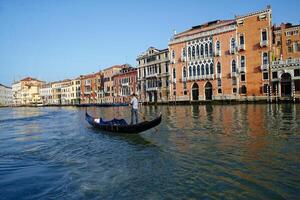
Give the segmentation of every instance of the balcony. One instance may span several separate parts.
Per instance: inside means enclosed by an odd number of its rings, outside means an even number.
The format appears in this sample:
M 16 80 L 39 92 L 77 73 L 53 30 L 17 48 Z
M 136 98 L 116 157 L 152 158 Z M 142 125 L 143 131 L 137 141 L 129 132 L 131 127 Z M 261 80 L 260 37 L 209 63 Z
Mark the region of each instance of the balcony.
M 129 86 L 129 85 L 128 81 L 127 83 L 121 83 L 121 86 Z
M 238 75 L 238 73 L 236 72 L 231 72 L 231 77 L 237 77 Z
M 236 48 L 230 48 L 230 54 L 235 54 L 236 52 Z
M 220 55 L 221 57 L 221 50 L 217 50 L 215 53 L 215 56 L 219 57 Z
M 292 66 L 300 66 L 300 58 L 296 58 L 292 59 L 288 59 L 284 61 L 282 60 L 280 60 L 272 62 L 271 66 L 269 66 L 273 69 L 274 68 L 278 68 Z
M 155 73 L 151 74 L 147 74 L 146 77 L 147 78 L 157 77 L 158 73 Z
M 268 44 L 268 40 L 262 40 L 264 41 L 260 41 L 260 47 L 266 47 Z
M 240 44 L 238 47 L 238 51 L 244 51 L 245 49 L 245 44 Z
M 261 71 L 267 71 L 268 69 L 269 64 L 262 64 L 261 67 Z
M 241 73 L 245 73 L 246 71 L 246 67 L 240 67 L 240 71 Z
M 158 89 L 158 87 L 148 87 L 147 86 L 146 91 L 157 91 Z

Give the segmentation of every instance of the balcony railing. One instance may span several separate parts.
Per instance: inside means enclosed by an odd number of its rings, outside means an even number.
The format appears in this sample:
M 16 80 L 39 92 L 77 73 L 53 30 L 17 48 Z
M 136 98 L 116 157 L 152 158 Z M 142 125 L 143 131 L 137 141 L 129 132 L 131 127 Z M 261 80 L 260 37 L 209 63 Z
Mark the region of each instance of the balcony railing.
M 148 74 L 147 73 L 146 78 L 157 77 L 158 73 L 154 73 L 152 74 Z
M 236 52 L 236 48 L 230 48 L 230 54 L 235 54 Z
M 215 56 L 221 56 L 221 50 L 217 50 L 215 53 Z
M 157 91 L 158 89 L 158 87 L 148 87 L 147 86 L 146 91 Z
M 294 65 L 299 66 L 300 64 L 300 58 L 296 58 L 292 59 L 288 59 L 284 61 L 283 60 L 273 61 L 271 65 L 271 68 L 278 68 L 288 66 L 292 66 Z
M 236 72 L 231 72 L 231 77 L 237 77 L 238 73 Z
M 261 71 L 267 71 L 268 69 L 269 64 L 262 64 L 261 67 Z
M 268 40 L 262 40 L 264 41 L 260 41 L 260 47 L 266 47 L 268 44 Z
M 238 47 L 238 51 L 244 51 L 245 49 L 245 44 L 240 44 Z

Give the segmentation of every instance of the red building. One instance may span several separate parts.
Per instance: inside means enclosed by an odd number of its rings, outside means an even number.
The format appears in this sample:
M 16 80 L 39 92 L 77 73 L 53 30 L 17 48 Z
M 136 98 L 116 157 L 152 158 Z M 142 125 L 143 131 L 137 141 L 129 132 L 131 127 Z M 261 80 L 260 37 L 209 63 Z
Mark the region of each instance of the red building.
M 121 69 L 119 73 L 113 76 L 114 84 L 114 102 L 117 103 L 128 103 L 130 100 L 130 95 L 137 92 L 137 69 L 129 66 L 127 66 L 122 69 Z

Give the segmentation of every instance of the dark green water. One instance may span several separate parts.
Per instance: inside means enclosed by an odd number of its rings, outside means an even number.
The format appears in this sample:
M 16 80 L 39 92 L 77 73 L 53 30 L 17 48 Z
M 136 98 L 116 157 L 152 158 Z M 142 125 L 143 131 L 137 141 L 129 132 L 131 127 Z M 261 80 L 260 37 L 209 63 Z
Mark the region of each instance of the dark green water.
M 156 199 L 300 199 L 300 105 L 287 104 L 289 105 L 261 105 L 191 106 L 172 106 L 142 107 L 142 111 L 149 118 L 153 117 L 160 111 L 163 115 L 163 120 L 157 131 L 153 129 L 138 135 L 118 135 L 104 134 L 90 127 L 84 120 L 84 108 L 0 108 L 0 199 Z M 117 116 L 129 119 L 129 108 L 125 107 L 118 108 L 89 108 L 90 113 L 97 116 L 101 115 L 107 118 Z

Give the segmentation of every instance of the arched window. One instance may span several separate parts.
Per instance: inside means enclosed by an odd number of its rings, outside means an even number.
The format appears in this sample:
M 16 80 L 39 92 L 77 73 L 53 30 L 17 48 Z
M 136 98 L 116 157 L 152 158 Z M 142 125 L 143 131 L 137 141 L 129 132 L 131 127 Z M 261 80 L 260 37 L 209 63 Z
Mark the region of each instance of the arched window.
M 220 46 L 220 41 L 217 41 L 216 44 L 216 51 L 219 52 L 221 47 Z
M 173 78 L 176 79 L 176 69 L 173 69 Z
M 175 50 L 172 50 L 172 59 L 175 59 Z
M 206 42 L 205 47 L 205 56 L 208 56 L 208 44 Z
M 188 56 L 190 59 L 191 55 L 191 47 L 188 47 Z
M 230 46 L 232 50 L 235 49 L 236 45 L 235 38 L 231 38 L 231 43 L 230 41 L 231 46 Z
M 210 67 L 210 74 L 213 74 L 214 73 L 213 64 L 211 62 Z
M 205 73 L 204 65 L 202 63 L 201 68 L 201 75 L 204 75 Z
M 194 59 L 195 55 L 195 46 L 193 46 L 192 49 L 192 56 Z
M 196 76 L 196 66 L 193 66 L 193 76 Z
M 232 68 L 232 72 L 236 72 L 236 61 L 234 60 L 232 60 L 232 66 L 231 64 Z
M 242 69 L 243 68 L 245 67 L 245 56 L 241 56 L 241 60 L 240 63 L 241 61 L 240 65 Z
M 196 47 L 196 56 L 199 57 L 200 53 L 200 49 L 198 44 Z
M 198 65 L 197 68 L 197 76 L 200 76 L 200 65 Z
M 209 45 L 209 55 L 212 56 L 213 52 L 213 46 L 211 42 Z
M 200 55 L 203 56 L 204 54 L 204 48 L 203 44 L 201 44 L 200 51 Z
M 186 57 L 186 49 L 185 46 L 182 50 L 182 57 Z
M 205 66 L 206 75 L 209 75 L 209 65 L 207 63 Z
M 189 76 L 192 76 L 192 67 L 190 65 L 189 70 Z
M 219 73 L 220 75 L 221 71 L 221 65 L 219 61 L 217 64 L 217 73 Z
M 263 62 L 264 66 L 266 64 L 268 64 L 268 53 L 264 52 L 263 55 Z
M 187 77 L 186 74 L 186 67 L 184 65 L 183 70 L 183 77 L 186 78 Z

